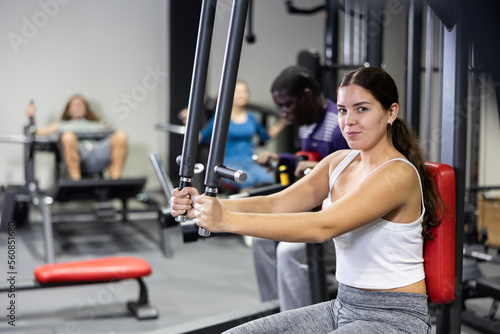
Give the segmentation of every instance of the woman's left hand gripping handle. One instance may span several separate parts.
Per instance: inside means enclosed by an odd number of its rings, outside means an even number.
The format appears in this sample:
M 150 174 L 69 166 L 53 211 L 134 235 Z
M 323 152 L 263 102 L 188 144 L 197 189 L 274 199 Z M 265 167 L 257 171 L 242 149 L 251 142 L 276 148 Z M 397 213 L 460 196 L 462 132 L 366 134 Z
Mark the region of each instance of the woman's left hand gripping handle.
M 199 194 L 196 188 L 191 187 L 187 187 L 180 190 L 177 188 L 172 191 L 171 206 L 171 213 L 174 218 L 180 215 L 185 214 L 187 219 L 194 219 L 195 215 L 193 206 L 194 200 L 193 202 L 194 197 L 198 196 Z

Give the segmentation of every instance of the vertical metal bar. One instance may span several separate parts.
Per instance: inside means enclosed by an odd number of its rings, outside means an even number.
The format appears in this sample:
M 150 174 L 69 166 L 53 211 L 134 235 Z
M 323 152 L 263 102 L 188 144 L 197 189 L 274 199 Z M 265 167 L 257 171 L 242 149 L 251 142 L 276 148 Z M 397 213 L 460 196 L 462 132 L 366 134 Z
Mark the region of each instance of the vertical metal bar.
M 360 24 L 361 20 L 360 4 L 359 0 L 356 0 L 354 4 L 353 13 L 354 18 L 353 19 L 353 63 L 355 64 L 359 64 L 361 63 L 360 58 L 360 42 L 361 28 Z
M 213 131 L 207 164 L 207 169 L 205 177 L 205 194 L 209 196 L 216 196 L 218 188 L 220 184 L 220 177 L 216 172 L 216 168 L 223 164 L 230 120 L 235 87 L 238 71 L 248 8 L 248 0 L 234 0 L 230 23 L 220 85 L 216 108 Z M 209 233 L 200 227 L 199 235 L 209 235 Z
M 439 20 L 439 43 L 438 41 L 439 48 L 438 52 L 439 52 L 438 68 L 440 69 L 439 75 L 438 94 L 438 105 L 443 106 L 443 97 L 444 81 L 442 73 L 442 70 L 444 66 L 444 35 L 445 27 L 443 23 Z M 438 115 L 438 123 L 435 128 L 439 130 L 442 128 L 442 121 L 443 113 L 439 111 Z M 436 159 L 441 156 L 441 147 L 440 142 L 435 144 L 436 155 Z M 441 134 L 439 132 L 439 138 L 441 138 Z
M 25 133 L 27 141 L 24 145 L 24 166 L 25 182 L 25 186 L 27 186 L 31 189 L 36 187 L 36 182 L 34 174 L 34 162 L 35 130 L 35 126 L 34 117 L 29 117 L 29 124 L 25 129 Z
M 186 108 L 189 100 L 190 88 L 192 84 L 192 76 L 190 75 L 193 71 L 194 65 L 194 58 L 196 54 L 196 45 L 198 37 L 198 31 L 200 23 L 202 0 L 194 1 L 168 1 L 169 5 L 167 12 L 169 19 L 167 28 L 169 39 L 169 86 L 168 91 L 169 97 L 169 101 L 168 105 L 169 109 L 165 119 L 169 124 L 181 124 L 178 113 L 181 109 Z M 183 137 L 174 132 L 169 132 L 166 138 L 167 142 L 164 152 L 168 158 L 165 162 L 167 170 L 170 174 L 174 183 L 178 184 L 179 161 L 175 158 L 182 155 Z
M 338 52 L 337 48 L 338 44 L 338 34 L 339 26 L 338 11 L 339 5 L 337 0 L 327 0 L 326 5 L 326 11 L 327 15 L 325 31 L 325 63 L 326 67 L 324 77 L 323 92 L 326 98 L 336 100 L 337 72 L 337 70 L 332 67 L 334 64 L 338 64 Z
M 172 196 L 171 194 L 174 188 L 171 180 L 168 174 L 158 153 L 151 153 L 149 157 L 162 189 L 166 198 L 166 203 L 170 203 L 170 200 Z
M 481 97 L 483 93 L 481 89 L 481 76 L 484 75 L 475 71 L 476 66 L 473 65 L 470 81 L 470 90 L 472 98 L 470 107 L 469 124 L 470 141 L 467 146 L 471 148 L 468 152 L 467 164 L 466 168 L 467 176 L 465 182 L 466 189 L 470 189 L 472 187 L 478 186 L 478 174 L 479 163 L 480 141 L 481 107 L 480 109 Z M 470 243 L 478 240 L 477 221 L 477 216 L 473 214 L 468 217 L 465 243 Z M 471 208 L 478 208 L 477 192 L 469 190 L 466 194 L 465 201 Z
M 325 257 L 324 254 L 324 245 L 315 243 L 314 244 L 308 243 L 306 245 L 306 249 L 307 259 L 311 259 L 308 261 L 309 269 L 309 274 L 311 294 L 311 300 L 312 304 L 315 304 L 329 300 L 328 291 L 328 287 L 326 279 Z
M 406 119 L 408 122 L 419 135 L 420 131 L 420 86 L 421 64 L 421 41 L 422 19 L 422 11 L 423 5 L 422 0 L 411 0 L 409 4 L 408 21 L 408 50 L 407 81 L 406 104 L 407 102 L 406 113 Z
M 188 113 L 186 127 L 186 132 L 184 138 L 179 173 L 180 179 L 179 190 L 192 185 L 192 178 L 194 174 L 194 168 L 197 152 L 201 122 L 202 110 L 211 45 L 212 35 L 214 25 L 217 0 L 204 0 L 202 6 L 194 64 L 192 78 L 188 107 Z M 185 216 L 181 214 L 176 220 L 181 222 L 186 220 Z
M 443 86 L 441 144 L 441 162 L 454 167 L 456 180 L 456 239 L 455 262 L 455 300 L 450 304 L 446 305 L 437 313 L 437 333 L 460 333 L 461 327 L 462 295 L 461 295 L 463 260 L 464 208 L 465 188 L 466 147 L 467 139 L 467 80 L 469 37 L 465 29 L 467 29 L 464 10 L 458 9 L 457 14 L 457 22 L 453 29 L 444 31 L 444 43 L 443 56 L 446 60 L 443 64 Z M 461 2 L 455 4 L 460 7 Z
M 378 0 L 371 0 L 367 2 L 367 54 L 366 58 L 370 66 L 381 68 L 382 64 L 382 56 L 383 34 L 383 26 L 380 17 L 379 17 L 384 8 L 385 2 Z
M 425 109 L 425 151 L 428 155 L 431 151 L 431 131 L 432 117 L 433 113 L 431 112 L 432 108 L 432 94 L 433 90 L 432 84 L 433 70 L 434 64 L 433 60 L 434 56 L 434 16 L 430 7 L 426 6 L 427 13 L 426 14 L 426 39 L 425 80 L 424 97 Z M 431 160 L 428 156 L 427 160 Z
M 344 20 L 344 64 L 348 66 L 351 62 L 351 20 L 350 5 L 350 1 L 346 0 L 348 1 L 345 1 Z
M 53 224 L 50 206 L 53 201 L 51 197 L 41 196 L 35 196 L 37 204 L 42 214 L 43 218 L 43 234 L 44 238 L 45 258 L 47 263 L 54 263 L 55 259 L 54 243 L 53 232 Z
M 366 0 L 362 2 L 361 14 L 362 12 L 361 29 L 361 55 L 360 64 L 364 64 L 367 60 L 366 61 L 367 53 L 367 37 L 368 17 L 368 13 Z

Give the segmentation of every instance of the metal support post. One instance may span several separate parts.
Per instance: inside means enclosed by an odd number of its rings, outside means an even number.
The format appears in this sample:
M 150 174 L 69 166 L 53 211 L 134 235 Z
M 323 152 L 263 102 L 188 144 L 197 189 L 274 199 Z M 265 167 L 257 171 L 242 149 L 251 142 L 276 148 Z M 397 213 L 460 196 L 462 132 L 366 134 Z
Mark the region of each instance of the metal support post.
M 53 202 L 53 199 L 51 197 L 40 195 L 33 195 L 33 202 L 35 206 L 39 208 L 43 218 L 43 233 L 44 243 L 45 257 L 46 263 L 54 263 L 55 261 L 54 241 L 53 234 L 53 225 L 51 210 L 50 206 Z
M 382 58 L 383 28 L 381 14 L 384 8 L 385 1 L 375 0 L 367 1 L 367 52 L 366 59 L 370 66 L 375 67 L 382 67 Z
M 323 92 L 326 98 L 336 101 L 337 73 L 337 69 L 333 68 L 333 64 L 338 64 L 338 50 L 337 52 L 339 23 L 338 15 L 339 7 L 338 1 L 334 0 L 326 0 L 326 9 L 327 15 L 325 31 L 325 69 L 323 83 Z
M 447 304 L 437 310 L 437 333 L 460 333 L 461 328 L 462 297 L 461 293 L 462 282 L 464 218 L 465 181 L 467 134 L 467 117 L 468 57 L 469 37 L 466 31 L 467 26 L 463 16 L 465 12 L 459 8 L 457 22 L 453 28 L 444 32 L 443 58 L 447 60 L 443 62 L 442 81 L 443 87 L 441 137 L 441 162 L 453 166 L 456 178 L 456 241 L 455 264 L 455 299 L 451 304 Z
M 423 4 L 422 0 L 410 0 L 409 4 L 408 21 L 408 52 L 407 56 L 408 60 L 407 69 L 407 89 L 406 100 L 407 104 L 406 113 L 406 120 L 419 135 L 420 131 L 420 106 L 421 60 L 422 20 Z M 426 70 L 432 73 L 432 69 L 426 68 Z

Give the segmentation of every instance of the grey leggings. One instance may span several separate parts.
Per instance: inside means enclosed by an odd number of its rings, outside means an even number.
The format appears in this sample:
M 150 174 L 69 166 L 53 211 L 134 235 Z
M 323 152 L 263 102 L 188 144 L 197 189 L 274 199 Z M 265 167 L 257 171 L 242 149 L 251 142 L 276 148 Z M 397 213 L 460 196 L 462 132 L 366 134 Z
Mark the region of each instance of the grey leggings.
M 328 333 L 378 333 L 385 334 L 396 333 L 427 334 L 431 333 L 430 318 L 428 311 L 427 295 L 413 293 L 385 292 L 350 288 L 340 284 L 337 299 L 330 301 L 280 313 L 243 324 L 225 332 L 227 334 L 254 333 L 293 334 L 315 333 L 313 334 Z

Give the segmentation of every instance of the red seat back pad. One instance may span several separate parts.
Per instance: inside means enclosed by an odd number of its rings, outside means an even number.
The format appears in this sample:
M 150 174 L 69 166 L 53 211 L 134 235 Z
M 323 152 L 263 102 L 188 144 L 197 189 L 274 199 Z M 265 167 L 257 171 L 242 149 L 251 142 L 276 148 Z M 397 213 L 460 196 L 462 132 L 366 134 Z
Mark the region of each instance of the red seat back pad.
M 426 241 L 424 249 L 424 265 L 426 277 L 427 291 L 431 302 L 438 304 L 449 303 L 453 301 L 455 296 L 455 228 L 455 175 L 452 167 L 445 164 L 430 162 L 426 162 L 427 171 L 432 175 L 439 193 L 442 199 L 445 212 L 438 212 L 438 219 L 441 219 L 441 224 L 437 227 L 431 229 L 431 233 L 436 236 L 433 241 Z

